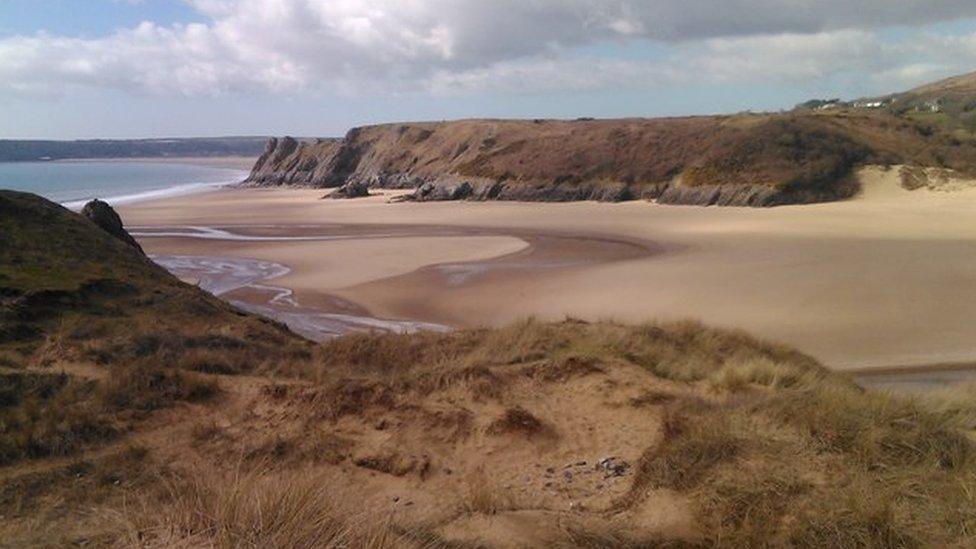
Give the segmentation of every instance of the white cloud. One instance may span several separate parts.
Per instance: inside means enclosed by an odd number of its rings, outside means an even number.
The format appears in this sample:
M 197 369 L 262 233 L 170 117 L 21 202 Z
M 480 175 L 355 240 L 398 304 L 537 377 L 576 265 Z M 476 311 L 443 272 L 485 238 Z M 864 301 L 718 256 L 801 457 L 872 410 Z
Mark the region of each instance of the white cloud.
M 920 24 L 976 15 L 976 3 L 969 0 L 697 0 L 381 0 L 186 0 L 209 19 L 207 24 L 162 26 L 149 22 L 95 40 L 45 35 L 0 38 L 0 91 L 34 95 L 57 95 L 75 86 L 100 87 L 154 94 L 210 95 L 257 90 L 284 93 L 313 89 L 386 92 L 407 90 L 452 93 L 489 90 L 532 91 L 651 85 L 671 81 L 746 81 L 750 79 L 803 80 L 858 70 L 878 79 L 903 82 L 961 67 L 976 60 L 976 36 L 943 37 L 916 31 L 903 43 L 881 38 L 873 28 L 896 24 Z M 665 60 L 645 61 L 575 53 L 576 48 L 607 43 L 632 44 L 643 40 L 669 44 Z

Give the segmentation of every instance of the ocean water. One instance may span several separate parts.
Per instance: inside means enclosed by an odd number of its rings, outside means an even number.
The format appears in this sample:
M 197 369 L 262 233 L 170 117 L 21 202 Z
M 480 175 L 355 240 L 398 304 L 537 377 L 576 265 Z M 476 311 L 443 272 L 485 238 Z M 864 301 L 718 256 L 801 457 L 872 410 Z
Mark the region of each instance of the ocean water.
M 247 172 L 243 170 L 160 162 L 105 162 L 93 161 L 75 162 L 48 162 L 0 163 L 0 189 L 11 189 L 35 193 L 72 208 L 77 208 L 93 198 L 100 198 L 112 204 L 122 204 L 157 198 L 200 192 L 246 179 Z

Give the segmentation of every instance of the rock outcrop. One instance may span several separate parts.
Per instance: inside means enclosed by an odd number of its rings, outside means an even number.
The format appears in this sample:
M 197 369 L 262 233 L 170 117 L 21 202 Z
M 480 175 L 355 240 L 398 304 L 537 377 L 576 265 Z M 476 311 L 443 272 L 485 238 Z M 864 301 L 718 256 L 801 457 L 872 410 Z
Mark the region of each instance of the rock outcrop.
M 852 175 L 856 167 L 869 163 L 944 166 L 971 171 L 976 165 L 976 144 L 946 141 L 908 122 L 883 113 L 862 112 L 833 115 L 798 113 L 651 119 L 553 121 L 549 120 L 466 120 L 453 122 L 394 124 L 354 128 L 343 139 L 302 142 L 292 138 L 272 139 L 246 183 L 252 185 L 292 185 L 322 188 L 380 188 L 415 189 L 404 200 L 428 201 L 465 200 L 575 201 L 582 200 L 617 201 L 646 199 L 668 204 L 751 206 L 760 207 L 839 200 L 852 196 L 859 190 Z
M 341 183 L 332 174 L 330 160 L 341 140 L 331 139 L 322 139 L 312 142 L 301 142 L 291 137 L 270 138 L 264 152 L 259 158 L 245 184 L 253 186 L 275 186 L 284 185 L 303 186 L 320 188 L 341 186 Z
M 110 205 L 103 201 L 96 199 L 87 203 L 82 209 L 80 213 L 103 230 L 116 238 L 137 249 L 140 253 L 144 255 L 144 251 L 138 243 L 124 228 L 121 218 L 117 213 Z
M 340 199 L 349 199 L 366 197 L 370 195 L 368 187 L 364 183 L 352 181 L 354 182 L 349 182 L 323 197 L 323 198 Z

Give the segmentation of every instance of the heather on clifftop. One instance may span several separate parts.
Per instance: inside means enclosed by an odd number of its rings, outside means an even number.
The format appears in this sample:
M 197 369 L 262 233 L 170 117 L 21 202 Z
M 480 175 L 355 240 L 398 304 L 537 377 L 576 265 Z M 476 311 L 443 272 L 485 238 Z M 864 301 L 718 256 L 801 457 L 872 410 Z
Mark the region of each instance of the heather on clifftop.
M 289 138 L 273 139 L 254 167 L 247 184 L 337 187 L 349 184 L 380 188 L 413 188 L 415 200 L 487 199 L 545 201 L 649 199 L 669 204 L 768 206 L 842 200 L 859 192 L 853 171 L 866 164 L 903 164 L 951 169 L 965 173 L 976 171 L 976 141 L 940 131 L 919 120 L 863 109 L 854 110 L 654 119 L 592 120 L 465 120 L 453 122 L 390 124 L 352 129 L 344 139 L 302 142 Z

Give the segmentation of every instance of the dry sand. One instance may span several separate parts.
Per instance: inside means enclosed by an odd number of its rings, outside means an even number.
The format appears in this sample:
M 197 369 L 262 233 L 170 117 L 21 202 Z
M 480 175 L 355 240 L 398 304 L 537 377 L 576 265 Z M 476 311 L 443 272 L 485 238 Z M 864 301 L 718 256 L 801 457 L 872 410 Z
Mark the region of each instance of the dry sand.
M 275 283 L 293 288 L 304 303 L 326 292 L 359 303 L 377 316 L 443 322 L 453 325 L 503 324 L 524 316 L 610 318 L 632 322 L 655 319 L 694 318 L 790 343 L 841 370 L 976 360 L 976 189 L 956 184 L 953 192 L 901 189 L 897 171 L 872 168 L 861 173 L 865 189 L 861 196 L 848 202 L 766 209 L 660 206 L 647 203 L 387 203 L 384 196 L 345 201 L 319 200 L 322 190 L 231 190 L 124 206 L 120 210 L 129 226 L 175 226 L 282 225 L 255 231 L 301 234 L 301 225 L 331 226 L 354 237 L 334 240 L 231 242 L 181 238 L 141 238 L 149 253 L 224 255 L 273 260 L 290 266 L 293 272 Z M 654 252 L 560 265 L 553 258 L 594 252 L 594 236 L 641 245 Z M 433 264 L 466 262 L 468 267 L 505 264 L 527 256 L 518 269 L 501 269 L 455 284 Z M 536 233 L 580 235 L 590 239 L 524 248 Z M 374 238 L 382 227 L 427 226 L 442 228 L 424 237 L 393 232 L 392 238 Z M 487 234 L 444 235 L 452 227 L 483 227 Z M 371 238 L 355 238 L 358 226 Z

